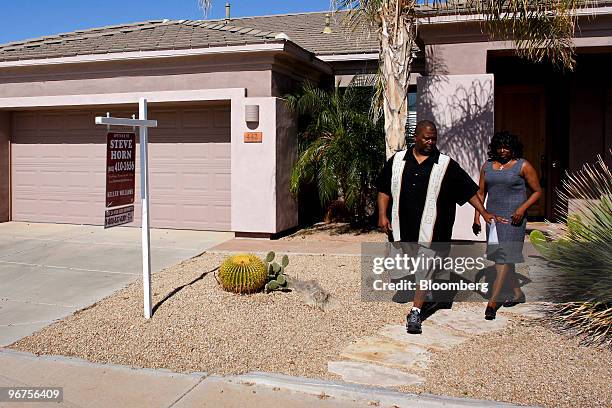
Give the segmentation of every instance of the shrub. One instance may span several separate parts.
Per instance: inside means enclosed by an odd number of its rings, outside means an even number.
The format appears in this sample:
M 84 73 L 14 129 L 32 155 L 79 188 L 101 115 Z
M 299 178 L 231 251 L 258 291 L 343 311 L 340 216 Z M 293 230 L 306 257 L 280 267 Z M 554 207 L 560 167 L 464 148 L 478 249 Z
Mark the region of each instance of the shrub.
M 533 231 L 530 235 L 531 242 L 538 251 L 562 272 L 562 279 L 566 279 L 575 284 L 579 282 L 585 283 L 591 297 L 591 301 L 562 303 L 554 306 L 551 315 L 553 320 L 565 328 L 574 330 L 584 335 L 584 343 L 612 345 L 612 305 L 610 297 L 612 262 L 612 177 L 609 169 L 600 156 L 596 165 L 586 165 L 578 172 L 571 174 L 563 181 L 559 194 L 562 204 L 573 200 L 576 205 L 570 215 L 565 205 L 557 208 L 561 221 L 558 226 L 562 233 L 549 238 L 539 231 Z
M 299 139 L 298 158 L 293 169 L 290 182 L 290 190 L 295 197 L 305 185 L 316 184 L 321 207 L 325 208 L 338 199 L 346 206 L 350 220 L 354 223 L 363 224 L 375 209 L 375 195 L 374 182 L 385 160 L 384 133 L 381 120 L 376 125 L 369 114 L 370 101 L 374 91 L 371 87 L 350 86 L 344 90 L 337 86 L 331 91 L 319 89 L 306 82 L 298 93 L 286 97 L 290 109 L 298 115 L 298 135 Z

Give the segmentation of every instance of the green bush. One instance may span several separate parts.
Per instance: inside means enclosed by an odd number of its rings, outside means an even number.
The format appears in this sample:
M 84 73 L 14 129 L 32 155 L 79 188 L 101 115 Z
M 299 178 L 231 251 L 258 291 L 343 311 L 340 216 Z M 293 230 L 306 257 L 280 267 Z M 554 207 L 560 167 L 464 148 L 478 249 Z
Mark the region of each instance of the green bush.
M 344 89 L 337 86 L 332 90 L 322 90 L 306 82 L 298 93 L 286 97 L 289 107 L 298 117 L 298 134 L 299 140 L 298 157 L 291 175 L 290 190 L 296 197 L 304 185 L 316 184 L 321 207 L 326 208 L 333 202 L 339 199 L 347 207 L 351 221 L 358 224 L 363 223 L 374 213 L 376 201 L 374 183 L 385 159 L 384 133 L 381 120 L 375 124 L 369 113 L 371 99 L 375 90 L 371 87 L 350 86 Z

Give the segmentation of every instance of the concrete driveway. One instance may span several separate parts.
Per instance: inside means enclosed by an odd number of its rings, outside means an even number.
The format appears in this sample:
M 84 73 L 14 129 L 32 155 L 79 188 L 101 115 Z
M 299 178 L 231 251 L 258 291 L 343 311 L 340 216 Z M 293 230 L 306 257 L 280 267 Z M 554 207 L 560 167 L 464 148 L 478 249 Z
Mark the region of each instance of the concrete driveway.
M 112 294 L 142 276 L 141 233 L 140 228 L 120 227 L 105 230 L 101 227 L 58 224 L 35 224 L 11 222 L 0 224 L 0 346 L 5 346 L 40 329 L 49 324 Z M 155 272 L 197 255 L 209 248 L 234 237 L 234 233 L 159 229 L 151 231 L 151 248 L 152 270 Z

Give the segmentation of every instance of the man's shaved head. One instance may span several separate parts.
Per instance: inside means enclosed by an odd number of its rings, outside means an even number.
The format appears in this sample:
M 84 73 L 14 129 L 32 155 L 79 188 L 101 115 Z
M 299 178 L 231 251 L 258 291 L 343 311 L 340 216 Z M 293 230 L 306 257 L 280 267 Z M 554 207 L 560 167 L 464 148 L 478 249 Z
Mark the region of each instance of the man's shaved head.
M 428 120 L 422 120 L 417 123 L 415 130 L 415 135 L 417 134 L 421 134 L 424 130 L 429 129 L 435 131 L 437 134 L 437 129 L 435 124 L 432 121 Z
M 414 149 L 420 154 L 424 156 L 428 156 L 435 150 L 437 141 L 437 130 L 435 124 L 431 121 L 427 120 L 423 120 L 418 122 L 415 131 L 415 139 L 414 137 L 415 144 Z

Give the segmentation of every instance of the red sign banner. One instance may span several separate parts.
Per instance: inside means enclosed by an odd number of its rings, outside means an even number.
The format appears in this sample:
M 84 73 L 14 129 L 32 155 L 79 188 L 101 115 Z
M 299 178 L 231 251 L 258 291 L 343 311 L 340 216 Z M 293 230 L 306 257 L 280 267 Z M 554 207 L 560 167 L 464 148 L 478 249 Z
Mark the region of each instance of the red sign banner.
M 106 186 L 106 207 L 115 207 L 134 203 L 135 185 L 135 168 L 136 148 L 135 133 L 129 133 L 109 132 L 107 136 Z

